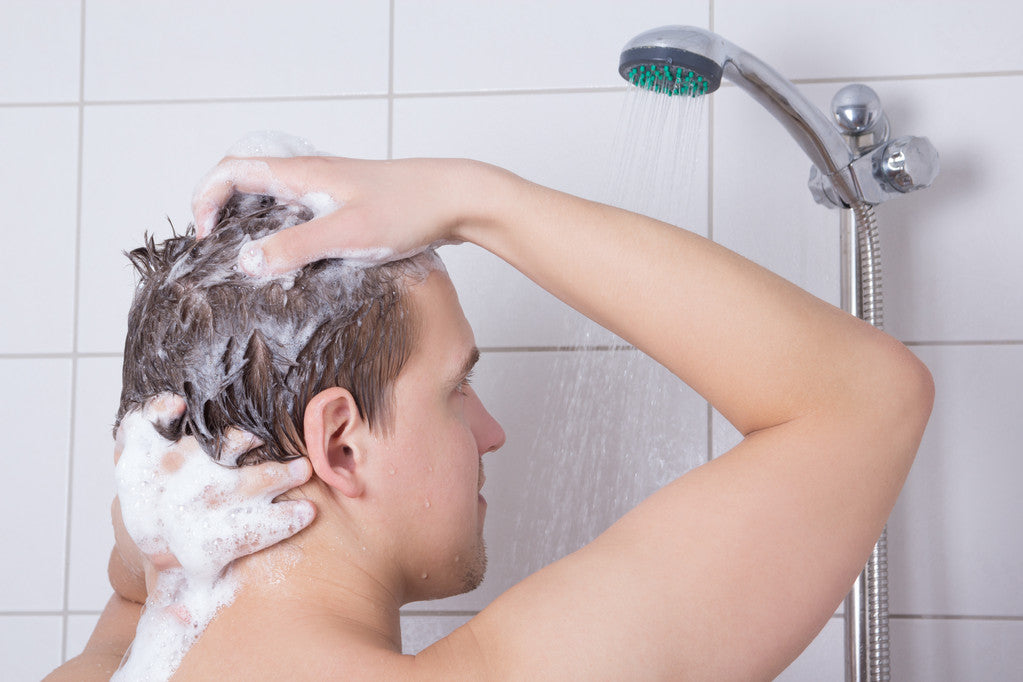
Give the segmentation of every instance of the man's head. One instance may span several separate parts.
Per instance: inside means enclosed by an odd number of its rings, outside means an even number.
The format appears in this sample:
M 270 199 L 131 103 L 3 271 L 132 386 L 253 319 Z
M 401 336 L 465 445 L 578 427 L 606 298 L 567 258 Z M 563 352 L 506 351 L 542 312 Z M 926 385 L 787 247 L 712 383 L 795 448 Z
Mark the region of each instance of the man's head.
M 244 455 L 239 464 L 291 459 L 305 454 L 302 419 L 305 403 L 325 388 L 341 386 L 352 392 L 365 420 L 385 432 L 393 419 L 390 388 L 411 354 L 417 331 L 417 315 L 406 294 L 409 285 L 422 280 L 440 261 L 431 253 L 375 268 L 351 268 L 334 259 L 316 262 L 285 278 L 258 281 L 236 269 L 237 256 L 242 244 L 313 217 L 305 208 L 276 204 L 271 197 L 236 194 L 223 210 L 217 229 L 207 238 L 197 241 L 191 233 L 156 244 L 152 241 L 128 254 L 141 277 L 130 312 L 124 357 L 122 392 L 116 422 L 151 396 L 167 391 L 183 396 L 189 406 L 183 418 L 162 435 L 172 440 L 193 434 L 213 458 L 219 459 L 221 437 L 230 426 L 248 431 L 260 438 L 265 445 Z
M 183 396 L 188 406 L 181 420 L 164 428 L 161 435 L 172 440 L 193 434 L 212 458 L 219 459 L 221 441 L 231 429 L 243 429 L 265 442 L 238 459 L 239 465 L 308 456 L 316 476 L 301 490 L 317 504 L 318 520 L 302 534 L 307 550 L 320 542 L 335 561 L 338 546 L 361 547 L 362 553 L 345 557 L 365 563 L 360 572 L 390 585 L 403 601 L 445 596 L 476 587 L 486 566 L 482 537 L 485 502 L 477 495 L 483 482 L 481 455 L 502 446 L 505 435 L 468 385 L 467 375 L 480 355 L 451 283 L 432 252 L 375 268 L 355 269 L 330 260 L 311 264 L 286 280 L 259 281 L 235 269 L 237 254 L 246 241 L 312 218 L 304 209 L 277 205 L 270 198 L 234 195 L 212 235 L 198 241 L 188 235 L 138 249 L 129 255 L 142 277 L 130 313 L 119 418 L 152 396 L 166 391 Z

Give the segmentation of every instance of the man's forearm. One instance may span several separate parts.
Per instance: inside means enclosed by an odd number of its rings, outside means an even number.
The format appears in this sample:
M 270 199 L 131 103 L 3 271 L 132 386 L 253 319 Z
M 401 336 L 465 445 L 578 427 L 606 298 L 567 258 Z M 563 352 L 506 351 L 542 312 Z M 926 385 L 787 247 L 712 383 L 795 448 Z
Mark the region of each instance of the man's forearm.
M 44 682 L 85 682 L 100 681 L 107 682 L 117 669 L 126 651 L 134 638 L 137 624 L 144 606 L 114 594 L 109 601 L 83 652 L 65 663 L 45 678 Z

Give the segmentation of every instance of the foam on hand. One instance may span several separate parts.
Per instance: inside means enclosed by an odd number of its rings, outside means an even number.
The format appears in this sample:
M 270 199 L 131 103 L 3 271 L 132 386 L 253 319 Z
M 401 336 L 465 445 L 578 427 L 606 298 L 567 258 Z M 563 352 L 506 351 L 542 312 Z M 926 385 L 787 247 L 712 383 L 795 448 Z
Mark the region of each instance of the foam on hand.
M 232 602 L 240 584 L 231 570 L 233 560 L 292 535 L 311 521 L 312 509 L 270 503 L 281 489 L 246 492 L 241 484 L 241 469 L 226 467 L 211 460 L 192 438 L 174 442 L 162 438 L 153 427 L 154 408 L 148 407 L 128 413 L 121 422 L 122 451 L 115 472 L 125 529 L 159 572 L 137 627 L 135 640 L 113 680 L 155 682 L 168 680 L 216 614 Z M 239 454 L 260 443 L 247 434 L 235 431 L 226 446 L 229 464 Z M 153 400 L 170 406 L 179 416 L 184 409 L 184 400 L 167 394 Z M 290 486 L 282 473 L 281 488 Z
M 225 156 L 236 157 L 268 157 L 287 158 L 301 156 L 329 156 L 329 153 L 317 150 L 309 141 L 303 138 L 279 131 L 264 130 L 249 132 L 237 141 L 226 151 Z
M 258 193 L 271 194 L 284 203 L 298 204 L 312 210 L 314 219 L 329 214 L 339 209 L 340 204 L 326 192 L 318 191 L 297 194 L 276 178 L 266 163 L 259 161 L 257 157 L 272 158 L 290 158 L 302 156 L 330 156 L 325 152 L 317 150 L 312 144 L 303 138 L 278 131 L 251 131 L 228 148 L 225 157 L 235 157 L 219 164 L 200 180 L 194 192 L 193 206 L 209 205 L 202 198 L 212 190 L 224 187 L 232 187 L 244 192 L 254 192 L 253 186 L 259 186 Z M 198 225 L 200 234 L 208 234 L 214 227 L 215 216 L 211 215 L 206 218 L 206 224 Z

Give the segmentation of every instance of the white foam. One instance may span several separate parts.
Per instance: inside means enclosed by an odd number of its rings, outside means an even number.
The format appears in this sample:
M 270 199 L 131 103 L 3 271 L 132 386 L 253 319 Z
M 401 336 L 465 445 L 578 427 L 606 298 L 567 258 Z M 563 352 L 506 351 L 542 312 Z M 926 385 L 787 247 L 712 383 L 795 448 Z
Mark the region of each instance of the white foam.
M 241 157 L 272 157 L 285 158 L 301 156 L 330 156 L 328 152 L 319 151 L 306 139 L 280 131 L 270 130 L 261 130 L 247 133 L 229 147 L 224 156 Z
M 159 436 L 145 411 L 129 412 L 122 420 L 123 451 L 115 469 L 117 487 L 125 528 L 143 553 L 159 562 L 161 557 L 173 557 L 181 565 L 159 571 L 136 630 L 136 637 L 125 661 L 112 680 L 168 681 L 189 649 L 220 610 L 232 602 L 239 585 L 230 568 L 233 560 L 268 544 L 282 535 L 283 508 L 271 504 L 266 494 L 248 496 L 239 490 L 240 470 L 217 464 L 202 451 L 194 440 L 171 442 Z M 236 442 L 226 450 L 235 454 L 247 450 Z

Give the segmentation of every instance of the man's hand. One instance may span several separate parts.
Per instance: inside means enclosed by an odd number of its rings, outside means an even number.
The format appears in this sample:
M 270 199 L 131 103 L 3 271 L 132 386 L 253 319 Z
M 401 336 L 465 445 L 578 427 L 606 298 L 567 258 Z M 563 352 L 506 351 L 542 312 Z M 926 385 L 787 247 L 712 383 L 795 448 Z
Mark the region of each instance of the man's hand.
M 286 464 L 270 462 L 255 466 L 233 468 L 214 462 L 191 436 L 170 442 L 159 435 L 155 425 L 166 425 L 181 417 L 186 407 L 183 398 L 167 393 L 149 399 L 143 407 L 124 416 L 118 430 L 115 451 L 118 497 L 111 506 L 116 542 L 109 569 L 112 586 L 123 598 L 142 602 L 161 571 L 182 566 L 188 573 L 215 578 L 234 560 L 282 541 L 309 525 L 315 516 L 315 506 L 304 500 L 273 502 L 274 498 L 310 479 L 311 467 L 304 457 Z M 232 431 L 225 437 L 221 461 L 234 462 L 238 456 L 262 443 L 246 432 Z
M 473 208 L 484 198 L 473 181 L 488 165 L 459 159 L 411 159 L 392 161 L 373 161 L 319 156 L 287 158 L 225 158 L 201 181 L 194 194 L 192 207 L 200 239 L 215 229 L 216 216 L 234 192 L 272 195 L 283 202 L 325 206 L 314 219 L 250 243 L 240 254 L 239 265 L 252 275 L 281 274 L 323 258 L 342 258 L 353 264 L 373 265 L 409 257 L 432 246 L 463 241 L 457 227 L 476 218 Z

